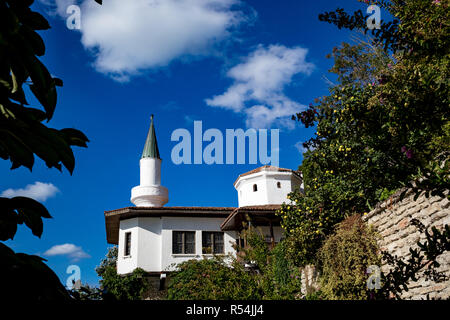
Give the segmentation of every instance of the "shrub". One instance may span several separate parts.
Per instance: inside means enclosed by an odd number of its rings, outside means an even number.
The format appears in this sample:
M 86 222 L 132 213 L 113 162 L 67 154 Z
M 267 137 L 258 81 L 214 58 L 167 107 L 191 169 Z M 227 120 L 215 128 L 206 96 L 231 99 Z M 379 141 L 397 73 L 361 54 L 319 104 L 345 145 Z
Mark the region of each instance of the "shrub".
M 355 215 L 346 219 L 337 225 L 335 233 L 328 237 L 325 241 L 323 247 L 318 251 L 319 264 L 319 268 L 321 272 L 321 291 L 322 295 L 325 299 L 362 300 L 369 298 L 369 291 L 366 284 L 367 278 L 366 270 L 369 265 L 380 265 L 379 249 L 377 245 L 375 233 L 364 223 L 359 215 Z
M 178 271 L 170 278 L 168 289 L 168 299 L 176 299 L 240 300 L 257 299 L 272 299 L 279 300 L 300 298 L 301 276 L 299 268 L 293 266 L 286 256 L 286 245 L 282 241 L 270 250 L 262 235 L 253 228 L 249 228 L 244 231 L 248 246 L 239 249 L 237 258 L 231 257 L 228 265 L 223 258 L 216 256 L 212 259 L 192 260 L 178 264 Z M 248 261 L 257 265 L 251 270 L 245 270 L 244 266 Z
M 304 193 L 294 192 L 289 197 L 296 205 L 285 204 L 279 212 L 283 227 L 289 236 L 289 256 L 299 266 L 315 262 L 316 254 L 326 237 L 333 232 L 335 224 L 341 222 L 346 216 L 370 211 L 379 200 L 386 199 L 390 193 L 403 187 L 411 181 L 421 179 L 414 191 L 444 197 L 444 191 L 450 187 L 449 177 L 450 167 L 448 160 L 450 146 L 449 69 L 450 61 L 448 53 L 450 42 L 448 1 L 433 1 L 413 0 L 409 1 L 387 0 L 376 3 L 396 18 L 392 21 L 383 22 L 380 30 L 372 30 L 372 38 L 357 41 L 354 45 L 346 43 L 333 49 L 334 64 L 330 71 L 338 77 L 328 95 L 316 99 L 309 108 L 293 117 L 307 127 L 314 127 L 316 134 L 302 145 L 308 150 L 299 169 L 303 173 Z M 338 28 L 359 29 L 369 32 L 362 10 L 349 15 L 342 9 L 320 15 L 320 20 L 335 24 Z
M 241 248 L 235 247 L 238 251 L 238 261 L 243 261 L 256 263 L 257 268 L 260 272 L 264 273 L 267 265 L 268 265 L 268 260 L 270 255 L 270 251 L 268 246 L 261 231 L 254 228 L 254 227 L 249 226 L 241 232 L 241 238 L 246 239 L 246 244 L 245 248 Z
M 262 275 L 261 284 L 264 295 L 264 299 L 279 300 L 291 300 L 300 298 L 301 294 L 301 273 L 299 268 L 292 265 L 291 261 L 288 260 L 286 251 L 287 247 L 284 241 L 277 244 L 270 253 L 267 264 L 264 269 L 264 273 Z
M 178 265 L 178 271 L 174 273 L 169 282 L 168 289 L 168 299 L 173 300 L 232 300 L 261 299 L 261 294 L 254 275 L 247 273 L 241 265 L 234 262 L 232 266 L 228 266 L 224 259 L 219 257 L 214 257 L 210 259 L 190 260 L 182 263 Z
M 278 243 L 271 251 L 262 234 L 262 233 L 251 227 L 242 232 L 246 235 L 240 235 L 247 239 L 247 247 L 239 251 L 240 260 L 256 262 L 258 273 L 256 277 L 258 284 L 262 291 L 263 299 L 275 300 L 294 299 L 299 298 L 301 294 L 301 276 L 300 269 L 294 266 L 287 258 L 287 247 L 284 241 Z
M 138 300 L 143 299 L 143 295 L 147 290 L 149 285 L 146 276 L 146 272 L 140 268 L 135 269 L 131 274 L 125 275 L 121 275 L 117 274 L 116 261 L 117 263 L 117 253 L 118 249 L 116 246 L 109 248 L 106 258 L 102 260 L 101 265 L 95 269 L 101 279 L 100 282 L 101 287 L 108 298 L 122 300 Z

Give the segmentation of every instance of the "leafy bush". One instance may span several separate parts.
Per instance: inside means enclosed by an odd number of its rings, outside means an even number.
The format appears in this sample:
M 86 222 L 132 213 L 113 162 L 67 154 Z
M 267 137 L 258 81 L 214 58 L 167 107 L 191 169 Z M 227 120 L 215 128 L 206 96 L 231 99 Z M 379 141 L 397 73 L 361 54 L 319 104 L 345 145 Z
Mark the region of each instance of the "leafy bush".
M 247 247 L 240 250 L 238 259 L 248 262 L 254 262 L 258 271 L 256 278 L 264 299 L 276 300 L 291 299 L 296 299 L 301 297 L 301 276 L 300 269 L 294 266 L 287 258 L 287 247 L 284 241 L 277 244 L 270 250 L 262 234 L 252 227 L 247 227 L 241 236 L 247 240 Z
M 284 242 L 281 242 L 276 245 L 270 253 L 267 265 L 265 266 L 264 271 L 261 276 L 261 286 L 264 293 L 264 299 L 277 300 L 288 300 L 299 299 L 301 295 L 301 273 L 299 268 L 293 266 L 292 262 L 287 259 L 286 251 L 287 247 Z
M 216 256 L 211 259 L 195 260 L 189 260 L 178 265 L 178 271 L 170 278 L 168 289 L 168 299 L 201 299 L 224 300 L 271 299 L 276 300 L 300 298 L 301 278 L 300 269 L 296 267 L 286 258 L 286 245 L 281 241 L 271 251 L 262 234 L 250 227 L 240 236 L 245 237 L 247 244 L 245 248 L 239 248 L 237 257 L 230 257 L 227 264 L 224 258 Z M 249 269 L 243 267 L 249 263 L 254 266 Z
M 413 0 L 409 1 L 389 0 L 376 3 L 396 18 L 393 22 L 383 22 L 380 30 L 375 30 L 372 39 L 358 41 L 354 46 L 346 43 L 333 50 L 334 65 L 330 71 L 337 75 L 337 83 L 331 87 L 329 95 L 316 99 L 309 109 L 294 116 L 294 120 L 300 121 L 307 127 L 316 126 L 316 135 L 303 145 L 308 150 L 300 167 L 304 177 L 305 193 L 293 192 L 289 197 L 296 205 L 283 205 L 279 213 L 282 219 L 282 224 L 288 235 L 288 255 L 298 266 L 315 262 L 317 252 L 326 238 L 346 216 L 368 212 L 380 200 L 419 177 L 424 178 L 415 190 L 430 195 L 441 195 L 450 186 L 449 179 L 450 166 L 447 160 L 450 148 L 449 129 L 450 102 L 449 77 L 449 18 L 448 1 L 431 1 Z M 368 30 L 363 12 L 359 11 L 350 16 L 341 9 L 335 11 L 321 15 L 320 20 L 332 23 L 341 28 Z
M 339 299 L 364 300 L 368 299 L 370 293 L 367 284 L 368 275 L 366 274 L 367 266 L 374 265 L 380 266 L 379 250 L 377 245 L 375 233 L 363 222 L 359 215 L 355 215 L 346 219 L 337 225 L 336 232 L 326 239 L 323 246 L 318 252 L 321 274 L 321 289 L 322 297 L 329 299 Z
M 190 260 L 182 263 L 178 265 L 178 270 L 170 279 L 168 287 L 168 299 L 175 300 L 192 300 L 196 299 L 205 300 L 232 300 L 261 299 L 261 294 L 255 276 L 245 271 L 241 265 L 236 263 L 229 267 L 223 258 L 216 256 L 210 259 Z
M 245 248 L 240 248 L 234 247 L 239 251 L 238 256 L 238 260 L 243 261 L 256 263 L 257 268 L 260 272 L 264 272 L 267 265 L 270 253 L 269 247 L 261 231 L 254 228 L 250 226 L 245 226 L 245 229 L 241 231 L 240 238 L 246 239 L 246 244 Z
M 96 269 L 97 274 L 101 277 L 100 283 L 105 295 L 109 298 L 114 298 L 120 300 L 138 300 L 143 299 L 143 294 L 147 291 L 149 284 L 144 270 L 140 268 L 135 269 L 131 274 L 125 275 L 121 275 L 117 274 L 116 261 L 117 263 L 117 254 L 118 248 L 115 246 L 109 249 L 106 257 Z
M 323 296 L 320 290 L 315 292 L 305 295 L 305 300 L 323 300 Z

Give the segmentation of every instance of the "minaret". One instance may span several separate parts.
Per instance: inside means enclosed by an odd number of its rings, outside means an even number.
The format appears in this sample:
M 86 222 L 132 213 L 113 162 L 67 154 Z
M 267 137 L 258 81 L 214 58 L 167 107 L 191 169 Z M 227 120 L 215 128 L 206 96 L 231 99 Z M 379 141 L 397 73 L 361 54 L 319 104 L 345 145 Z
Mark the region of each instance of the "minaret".
M 140 185 L 131 189 L 131 202 L 139 207 L 158 207 L 162 206 L 168 202 L 168 191 L 166 187 L 161 186 L 161 162 L 153 121 L 153 115 L 151 115 L 151 122 L 149 131 L 140 161 Z

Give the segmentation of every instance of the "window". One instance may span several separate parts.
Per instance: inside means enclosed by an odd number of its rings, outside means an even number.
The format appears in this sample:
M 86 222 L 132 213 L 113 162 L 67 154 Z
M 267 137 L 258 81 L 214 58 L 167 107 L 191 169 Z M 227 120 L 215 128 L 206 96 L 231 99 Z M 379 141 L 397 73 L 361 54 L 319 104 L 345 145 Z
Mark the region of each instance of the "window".
M 205 254 L 223 254 L 224 252 L 224 233 L 222 232 L 202 232 L 202 253 Z
M 172 253 L 175 254 L 195 254 L 195 231 L 173 231 L 173 239 Z
M 245 248 L 245 239 L 239 237 L 239 238 L 236 239 L 237 250 L 238 252 L 243 248 Z
M 281 183 L 279 182 L 277 182 L 277 188 L 281 188 Z
M 131 232 L 126 232 L 125 235 L 125 245 L 124 256 L 129 256 L 131 252 Z
M 253 187 L 253 192 L 256 192 L 257 190 L 257 184 L 254 184 Z

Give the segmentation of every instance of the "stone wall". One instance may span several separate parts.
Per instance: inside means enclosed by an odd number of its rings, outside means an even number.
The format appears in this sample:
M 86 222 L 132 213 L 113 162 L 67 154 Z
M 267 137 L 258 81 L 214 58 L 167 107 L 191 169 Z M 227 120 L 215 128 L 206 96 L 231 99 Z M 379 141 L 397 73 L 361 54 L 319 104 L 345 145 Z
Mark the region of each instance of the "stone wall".
M 409 249 L 417 247 L 417 240 L 425 240 L 425 235 L 420 233 L 416 226 L 410 223 L 412 219 L 417 219 L 427 227 L 433 226 L 442 231 L 444 225 L 450 225 L 450 201 L 446 198 L 442 198 L 437 196 L 426 198 L 423 194 L 414 202 L 414 193 L 410 190 L 406 193 L 405 197 L 400 201 L 401 190 L 392 196 L 387 200 L 378 204 L 376 208 L 362 218 L 375 228 L 380 237 L 379 244 L 381 249 L 399 257 L 405 261 L 410 257 Z M 443 282 L 437 283 L 425 280 L 424 276 L 420 274 L 417 281 L 409 283 L 409 291 L 402 293 L 402 299 L 426 299 L 427 295 L 431 298 L 446 299 L 450 298 L 450 280 Z M 441 264 L 438 270 L 443 272 L 450 277 L 450 252 L 447 251 L 436 260 Z M 382 269 L 385 273 L 390 266 L 383 265 Z

